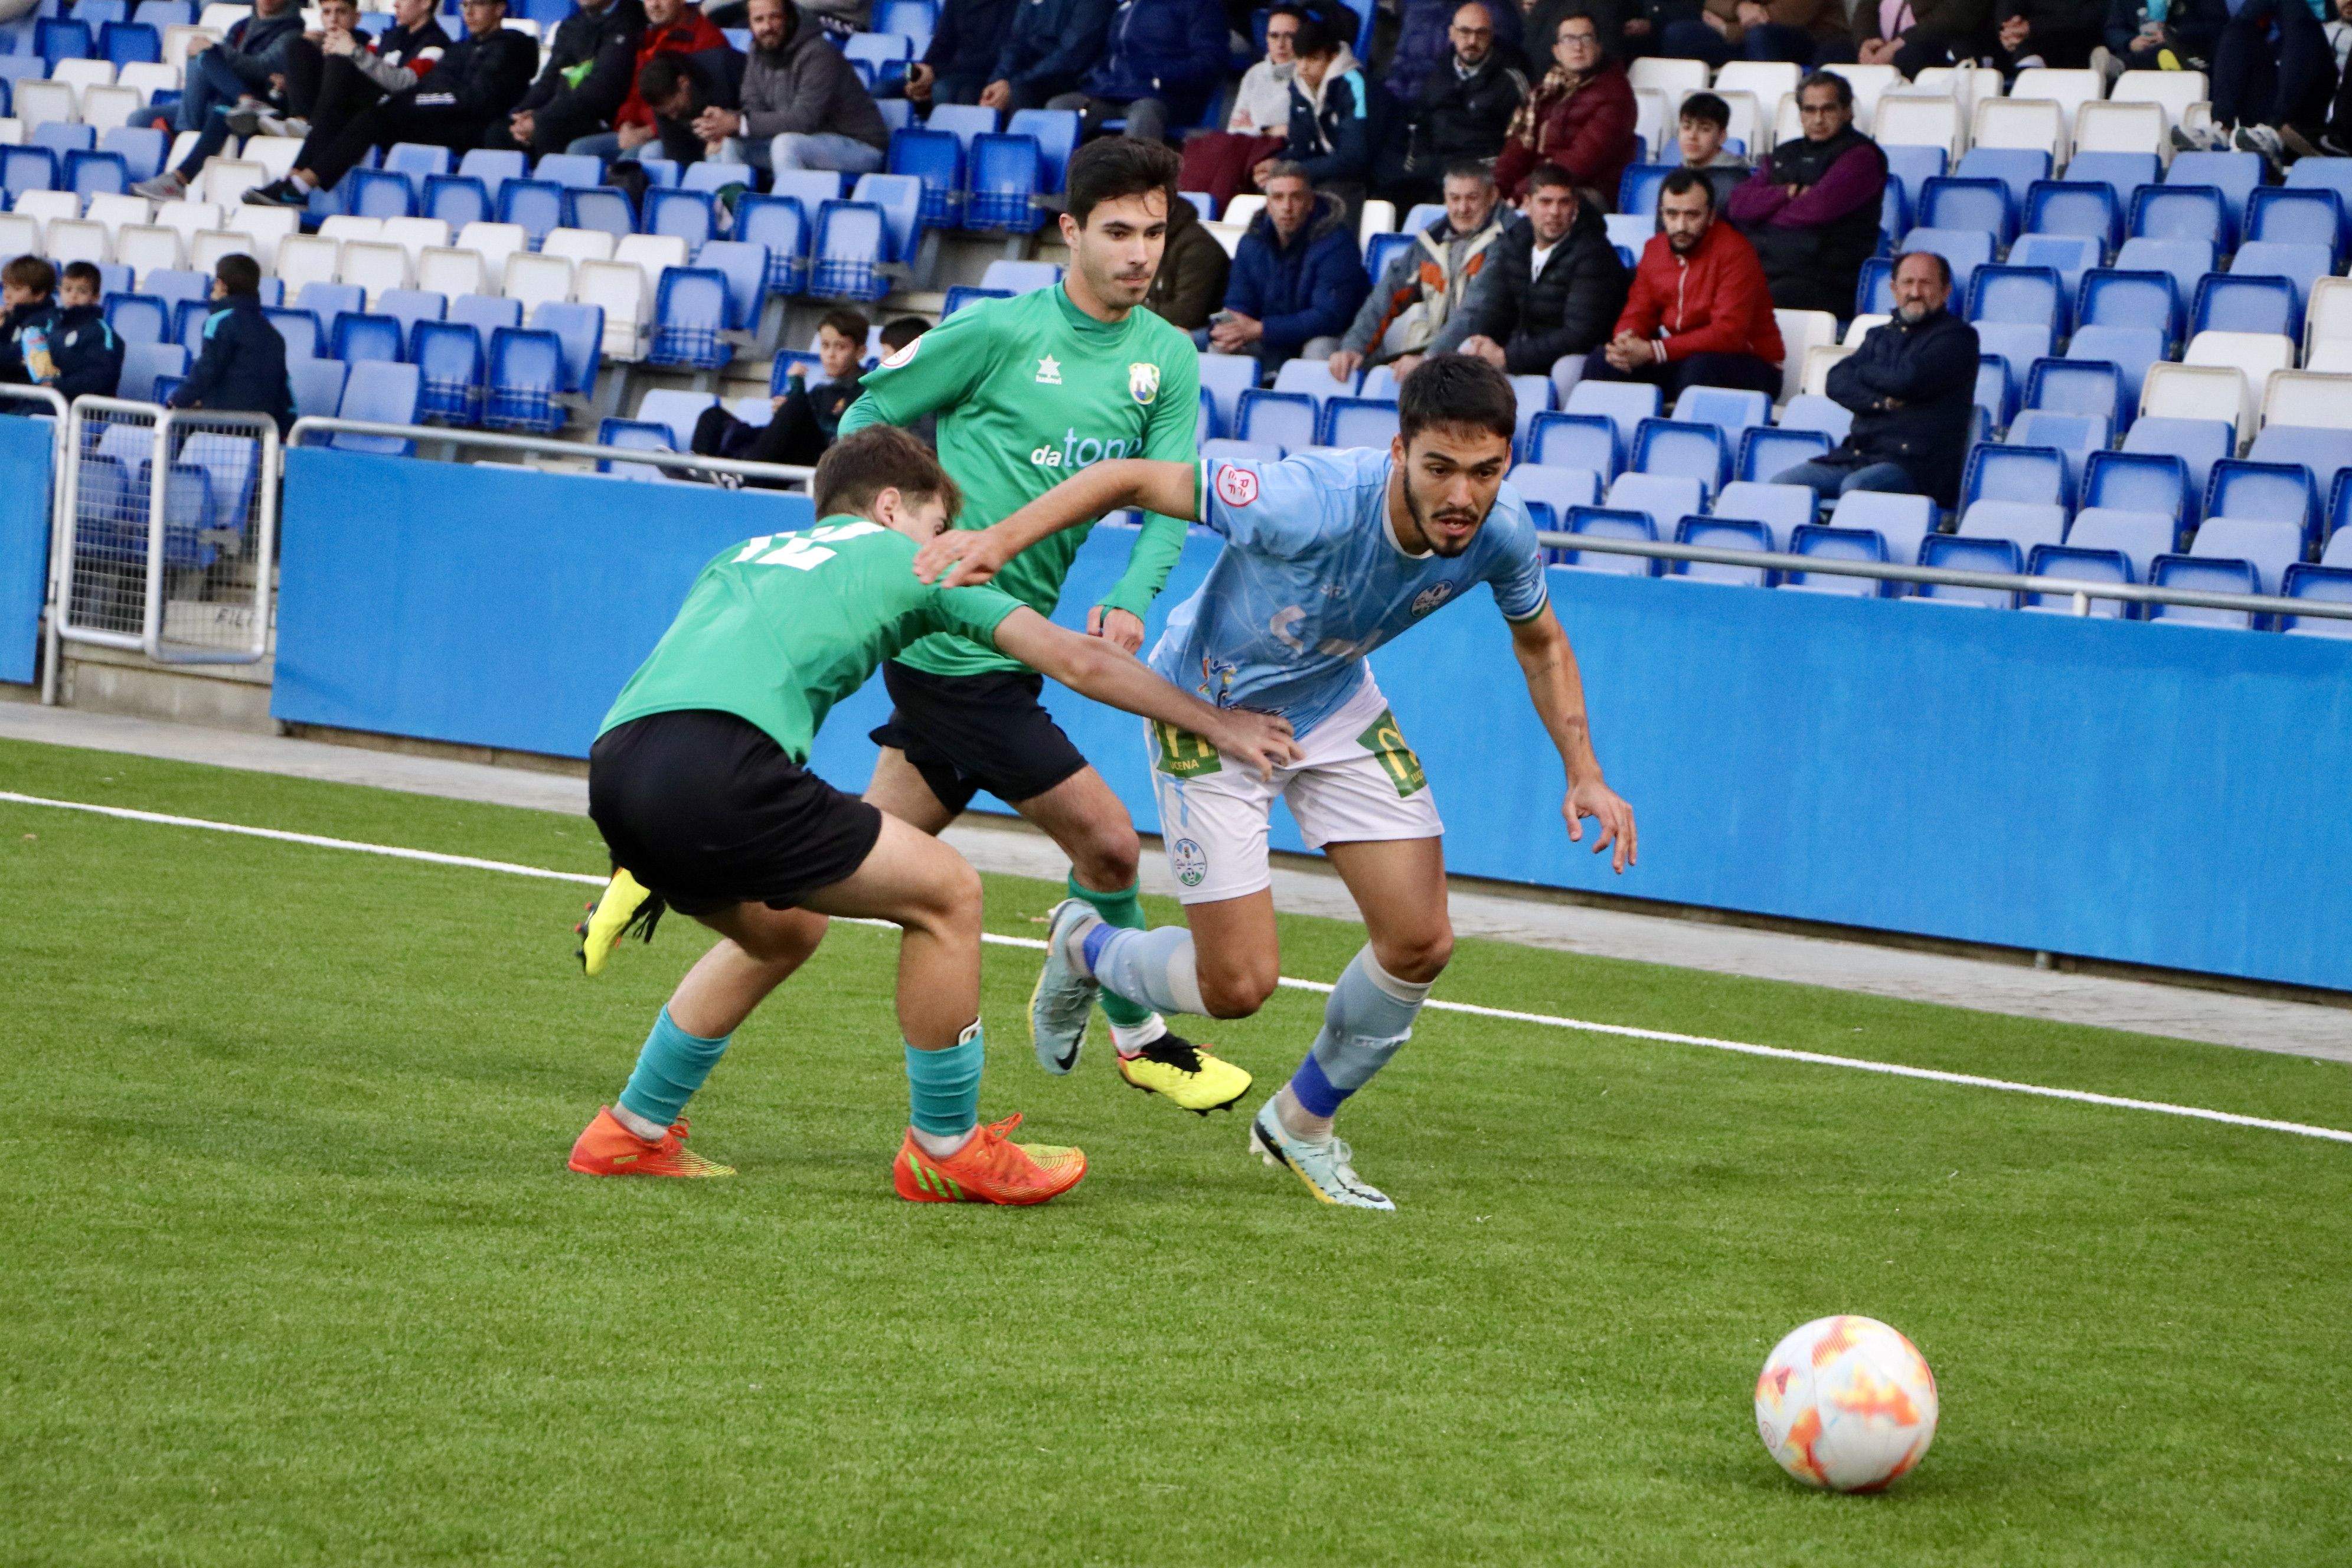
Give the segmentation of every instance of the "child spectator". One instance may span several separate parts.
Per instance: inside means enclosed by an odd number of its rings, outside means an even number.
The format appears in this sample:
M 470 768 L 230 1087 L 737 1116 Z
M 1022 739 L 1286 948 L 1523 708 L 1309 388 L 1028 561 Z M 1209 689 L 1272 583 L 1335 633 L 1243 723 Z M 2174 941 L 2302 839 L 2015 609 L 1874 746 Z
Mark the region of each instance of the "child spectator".
M 93 264 L 79 260 L 65 268 L 62 288 L 50 263 L 34 257 L 19 257 L 0 270 L 0 300 L 5 300 L 6 315 L 0 326 L 0 383 L 48 386 L 70 401 L 84 395 L 113 396 L 119 384 L 123 354 L 121 342 L 100 316 L 100 273 Z
M 1746 158 L 1725 150 L 1730 114 L 1727 103 L 1714 92 L 1696 92 L 1684 99 L 1679 110 L 1678 143 L 1683 166 L 1705 173 L 1714 191 L 1717 210 L 1722 211 L 1733 190 L 1747 178 L 1752 167 Z
M 842 307 L 827 313 L 820 323 L 816 341 L 822 377 L 811 387 L 803 363 L 789 365 L 787 391 L 772 398 L 772 417 L 765 426 L 749 426 L 719 405 L 706 410 L 698 420 L 691 443 L 692 451 L 745 461 L 796 466 L 813 466 L 835 440 L 841 416 L 862 393 L 861 363 L 869 329 L 867 319 L 856 310 Z M 903 321 L 893 324 L 884 336 L 908 341 L 919 333 L 905 331 Z M 758 488 L 782 488 L 780 481 L 753 480 Z
M 205 322 L 202 351 L 189 374 L 170 396 L 171 407 L 264 413 L 275 419 L 283 434 L 293 422 L 293 406 L 283 338 L 268 319 L 259 299 L 260 269 L 252 256 L 236 252 L 219 258 L 211 294 L 217 306 Z

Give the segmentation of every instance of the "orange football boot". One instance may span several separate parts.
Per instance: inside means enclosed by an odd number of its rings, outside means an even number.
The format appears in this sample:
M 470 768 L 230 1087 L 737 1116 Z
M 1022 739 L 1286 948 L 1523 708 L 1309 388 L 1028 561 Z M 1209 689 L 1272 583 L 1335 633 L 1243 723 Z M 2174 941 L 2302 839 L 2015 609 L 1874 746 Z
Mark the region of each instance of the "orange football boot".
M 898 1196 L 915 1202 L 975 1202 L 1023 1206 L 1045 1202 L 1074 1187 L 1087 1173 L 1086 1156 L 1076 1148 L 1013 1142 L 1008 1136 L 1023 1121 L 1020 1112 L 994 1123 L 982 1125 L 965 1146 L 949 1158 L 940 1159 L 924 1152 L 908 1131 L 894 1163 L 894 1183 Z
M 602 1108 L 575 1142 L 567 1163 L 570 1170 L 593 1175 L 619 1176 L 635 1175 L 690 1178 L 730 1176 L 735 1173 L 733 1168 L 719 1164 L 685 1148 L 686 1119 L 681 1117 L 658 1142 L 643 1141 L 618 1121 L 609 1108 Z

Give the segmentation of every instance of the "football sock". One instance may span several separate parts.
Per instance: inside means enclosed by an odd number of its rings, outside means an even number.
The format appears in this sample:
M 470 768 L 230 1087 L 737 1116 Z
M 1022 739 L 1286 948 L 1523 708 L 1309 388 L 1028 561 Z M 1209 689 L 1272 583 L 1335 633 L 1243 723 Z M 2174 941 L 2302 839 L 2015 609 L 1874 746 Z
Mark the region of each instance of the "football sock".
M 1066 880 L 1070 895 L 1089 904 L 1108 926 L 1142 931 L 1148 926 L 1139 898 L 1139 880 L 1114 892 L 1097 891 L 1080 885 L 1074 873 Z M 1154 1022 L 1150 1010 L 1107 991 L 1100 999 L 1100 1006 L 1112 1026 L 1118 1047 L 1130 1053 L 1165 1032 L 1164 1023 L 1139 1035 L 1131 1041 L 1119 1037 L 1121 1031 L 1134 1032 Z
M 666 1006 L 657 1017 L 617 1104 L 645 1122 L 664 1129 L 677 1121 L 688 1100 L 698 1091 L 729 1045 L 732 1035 L 708 1038 L 688 1034 L 674 1023 Z
M 1106 999 L 1113 994 L 1162 1012 L 1206 1013 L 1196 972 L 1194 946 L 1190 930 L 1178 926 L 1135 931 L 1104 924 L 1091 927 L 1083 937 L 1080 966 L 1101 983 Z
M 305 177 L 300 171 L 292 171 L 288 177 L 289 182 L 299 190 L 307 194 L 314 192 L 316 188 L 312 181 Z
M 977 1123 L 978 1100 L 984 1059 L 984 1036 L 977 1020 L 964 1030 L 954 1046 L 930 1051 L 906 1045 L 906 1068 L 909 1083 L 911 1128 L 918 1144 L 936 1157 L 947 1157 L 968 1142 Z
M 1291 1095 L 1307 1116 L 1327 1125 L 1344 1101 L 1371 1079 L 1411 1036 L 1412 1022 L 1433 986 L 1400 980 L 1384 971 L 1368 943 L 1349 964 L 1328 999 L 1323 1028 L 1288 1084 Z

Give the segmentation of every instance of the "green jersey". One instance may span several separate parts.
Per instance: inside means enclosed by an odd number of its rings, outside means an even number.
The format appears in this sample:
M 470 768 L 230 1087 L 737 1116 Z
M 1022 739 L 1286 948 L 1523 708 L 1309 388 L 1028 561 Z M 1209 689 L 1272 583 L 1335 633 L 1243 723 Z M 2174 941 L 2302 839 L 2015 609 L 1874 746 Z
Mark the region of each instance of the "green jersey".
M 1197 457 L 1199 363 L 1188 335 L 1140 308 L 1114 326 L 1086 314 L 1058 287 L 967 307 L 893 354 L 864 379 L 864 394 L 839 423 L 843 437 L 870 424 L 905 425 L 936 412 L 938 453 L 965 498 L 956 527 L 978 531 L 997 522 L 1086 466 L 1107 458 L 1140 458 L 1192 463 Z M 996 574 L 994 584 L 1042 614 L 1051 616 L 1089 524 L 1058 532 L 1030 547 Z M 1143 616 L 1181 550 L 1186 526 L 1181 520 L 1148 516 L 1122 579 L 1102 603 Z M 909 650 L 900 662 L 933 674 L 961 675 L 1021 670 L 1019 663 L 961 638 L 933 638 Z
M 907 535 L 853 516 L 835 516 L 805 532 L 763 535 L 729 548 L 702 569 L 672 626 L 620 693 L 598 733 L 647 714 L 681 710 L 714 710 L 737 715 L 767 733 L 797 763 L 805 763 L 814 737 L 833 705 L 862 686 L 881 663 L 925 637 L 967 638 L 989 647 L 998 625 L 1020 605 L 991 585 L 943 588 L 917 580 L 912 564 L 919 546 Z

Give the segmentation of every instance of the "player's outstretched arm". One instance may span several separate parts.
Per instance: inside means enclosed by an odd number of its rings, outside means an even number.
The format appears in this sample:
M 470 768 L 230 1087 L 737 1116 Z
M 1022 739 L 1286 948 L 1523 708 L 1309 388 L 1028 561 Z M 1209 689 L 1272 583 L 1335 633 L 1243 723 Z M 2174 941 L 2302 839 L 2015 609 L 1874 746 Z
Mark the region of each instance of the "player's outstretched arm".
M 919 580 L 951 587 L 989 582 L 1007 561 L 1048 535 L 1130 506 L 1188 521 L 1199 520 L 1196 464 L 1141 459 L 1120 459 L 1094 464 L 986 530 L 944 531 L 924 545 L 914 564 Z
M 1214 707 L 1177 689 L 1135 659 L 1097 639 L 1065 630 L 1025 606 L 1006 616 L 997 626 L 993 641 L 1000 651 L 1091 699 L 1194 733 L 1265 778 L 1274 768 L 1296 762 L 1300 754 L 1286 721 L 1269 714 Z
M 1613 847 L 1612 869 L 1621 874 L 1636 860 L 1636 833 L 1633 809 L 1606 784 L 1591 743 L 1580 670 L 1568 637 L 1547 603 L 1535 616 L 1511 624 L 1514 649 L 1535 708 L 1561 758 L 1570 787 L 1562 807 L 1571 842 L 1582 840 L 1581 817 L 1593 816 L 1600 825 L 1593 853 Z

